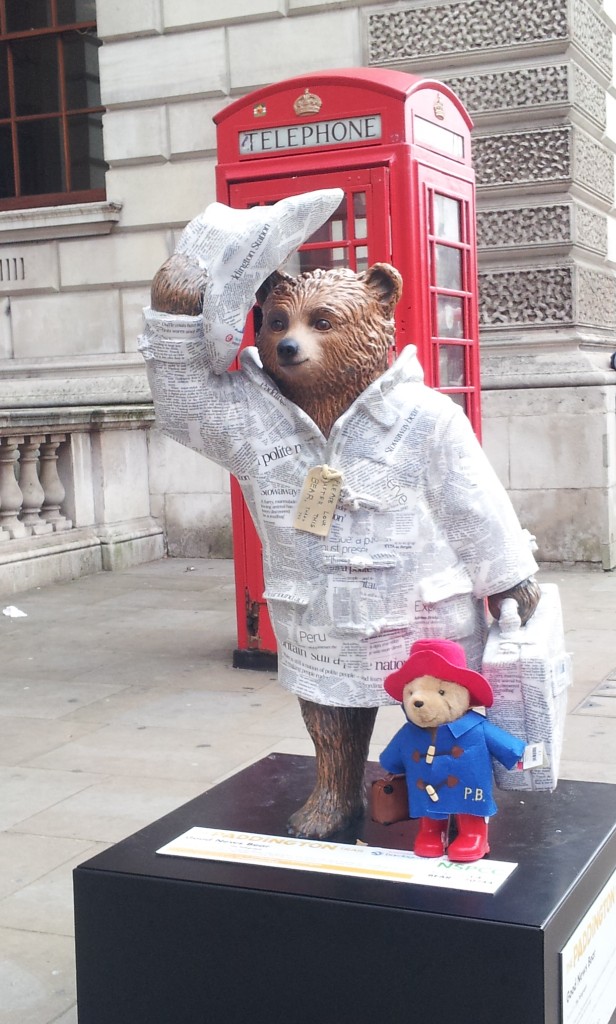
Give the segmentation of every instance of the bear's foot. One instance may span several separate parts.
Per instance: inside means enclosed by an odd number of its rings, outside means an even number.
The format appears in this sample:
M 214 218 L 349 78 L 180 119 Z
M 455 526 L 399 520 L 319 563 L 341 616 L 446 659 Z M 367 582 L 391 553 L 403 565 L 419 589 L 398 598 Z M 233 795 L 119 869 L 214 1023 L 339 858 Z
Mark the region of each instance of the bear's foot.
M 303 806 L 291 815 L 288 822 L 288 833 L 296 837 L 324 839 L 347 828 L 354 821 L 363 816 L 366 808 L 363 800 L 354 805 L 336 799 L 335 795 L 330 792 L 324 793 L 316 789 Z

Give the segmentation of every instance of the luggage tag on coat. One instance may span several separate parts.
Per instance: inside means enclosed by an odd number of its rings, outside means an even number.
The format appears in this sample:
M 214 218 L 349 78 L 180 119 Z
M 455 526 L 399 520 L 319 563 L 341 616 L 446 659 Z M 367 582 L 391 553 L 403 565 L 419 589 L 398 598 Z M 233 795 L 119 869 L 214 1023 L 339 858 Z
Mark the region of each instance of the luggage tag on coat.
M 324 465 L 309 470 L 303 485 L 295 515 L 294 526 L 298 530 L 326 538 L 330 531 L 335 511 L 342 487 L 343 479 L 341 473 Z

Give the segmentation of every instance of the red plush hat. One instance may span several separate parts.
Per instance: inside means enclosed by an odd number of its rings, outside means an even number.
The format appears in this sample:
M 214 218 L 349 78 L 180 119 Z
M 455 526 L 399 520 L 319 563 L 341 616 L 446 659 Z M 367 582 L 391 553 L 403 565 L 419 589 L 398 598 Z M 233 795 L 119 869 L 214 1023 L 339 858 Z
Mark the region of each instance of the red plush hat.
M 406 684 L 421 676 L 428 675 L 463 686 L 468 689 L 472 705 L 490 707 L 493 702 L 493 691 L 488 681 L 479 673 L 467 668 L 465 651 L 462 646 L 452 640 L 433 639 L 417 640 L 411 647 L 409 658 L 398 670 L 388 675 L 384 681 L 384 687 L 387 693 L 396 700 L 402 702 L 402 690 Z

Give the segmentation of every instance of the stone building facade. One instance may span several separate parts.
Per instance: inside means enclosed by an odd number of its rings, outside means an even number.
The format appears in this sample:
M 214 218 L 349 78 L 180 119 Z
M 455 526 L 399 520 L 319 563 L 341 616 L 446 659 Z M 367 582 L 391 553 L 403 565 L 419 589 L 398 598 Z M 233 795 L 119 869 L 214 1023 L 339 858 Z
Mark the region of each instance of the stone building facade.
M 461 98 L 474 120 L 474 161 L 477 174 L 484 443 L 526 526 L 536 534 L 542 560 L 616 565 L 616 372 L 609 363 L 616 346 L 616 285 L 612 215 L 616 134 L 612 120 L 614 4 L 607 0 L 399 0 L 394 4 L 347 0 L 166 0 L 96 0 L 107 197 L 95 202 L 7 209 L 0 203 L 0 584 L 4 591 L 160 556 L 166 546 L 173 555 L 228 555 L 231 549 L 228 480 L 222 470 L 157 434 L 136 341 L 152 275 L 169 253 L 183 225 L 214 198 L 215 135 L 212 116 L 230 101 L 262 85 L 326 68 L 365 66 L 396 68 L 446 81 Z

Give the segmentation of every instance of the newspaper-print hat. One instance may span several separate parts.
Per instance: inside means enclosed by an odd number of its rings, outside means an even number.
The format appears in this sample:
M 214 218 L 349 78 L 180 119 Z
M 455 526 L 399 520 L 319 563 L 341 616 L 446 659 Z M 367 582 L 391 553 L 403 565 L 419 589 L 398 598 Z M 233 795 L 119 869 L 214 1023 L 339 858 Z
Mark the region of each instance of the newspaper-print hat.
M 430 675 L 468 688 L 472 706 L 491 706 L 494 698 L 492 689 L 487 679 L 479 673 L 467 668 L 465 651 L 461 645 L 451 640 L 435 639 L 418 640 L 411 646 L 409 658 L 400 668 L 386 677 L 383 684 L 387 693 L 396 700 L 401 702 L 403 689 L 406 684 L 423 675 Z

